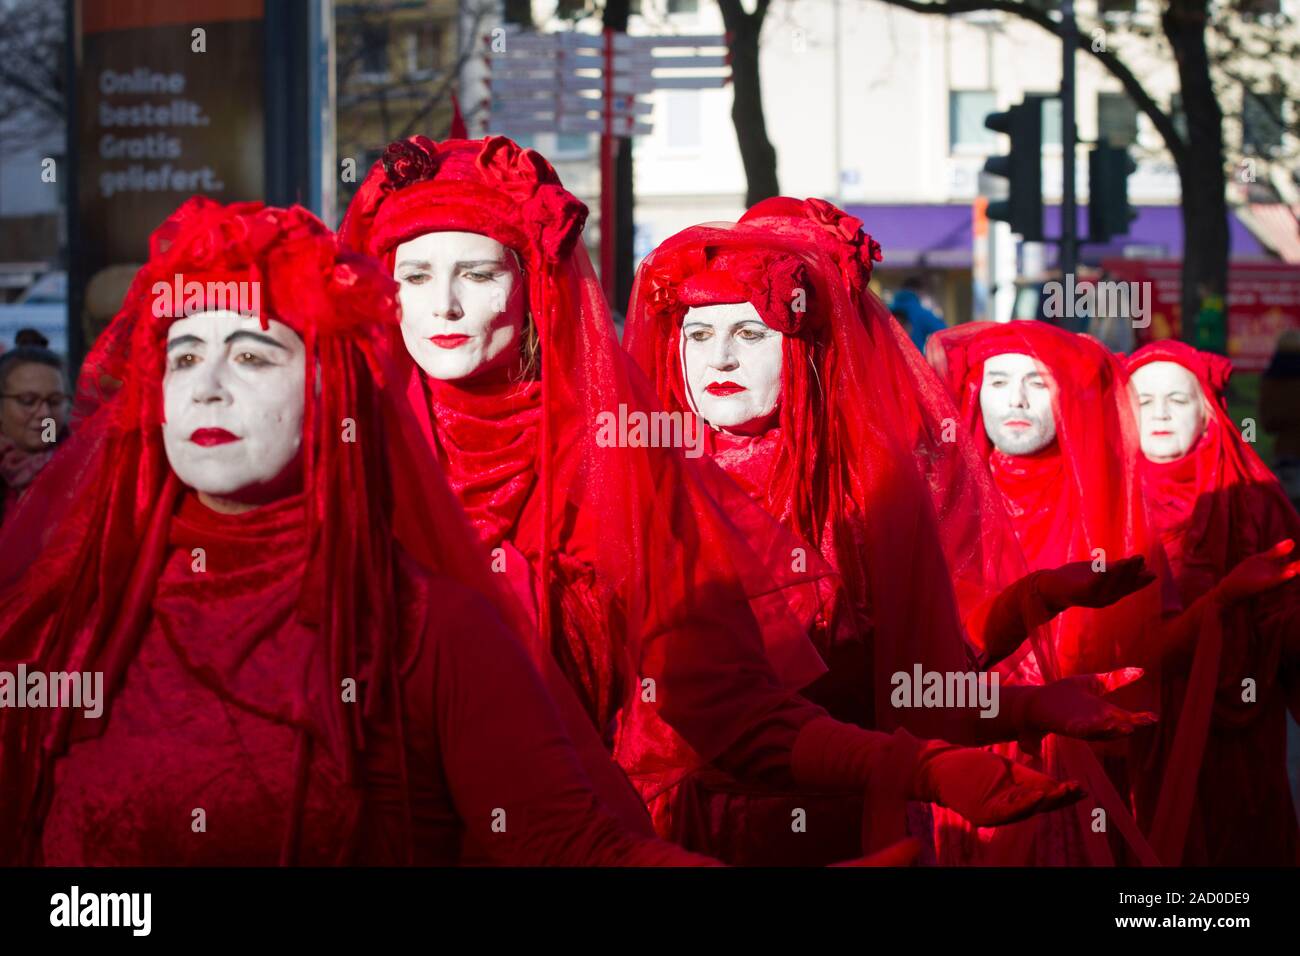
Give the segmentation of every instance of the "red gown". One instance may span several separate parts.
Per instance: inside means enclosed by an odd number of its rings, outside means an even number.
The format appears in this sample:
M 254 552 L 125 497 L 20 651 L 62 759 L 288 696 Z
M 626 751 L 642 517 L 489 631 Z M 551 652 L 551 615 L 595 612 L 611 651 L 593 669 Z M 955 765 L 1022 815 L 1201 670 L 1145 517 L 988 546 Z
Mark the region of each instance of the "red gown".
M 1296 865 L 1299 842 L 1295 809 L 1287 777 L 1286 711 L 1300 715 L 1300 587 L 1295 582 L 1236 606 L 1224 615 L 1221 645 L 1196 649 L 1197 657 L 1218 650 L 1217 660 L 1196 668 L 1192 653 L 1170 662 L 1161 690 L 1164 720 L 1159 731 L 1158 759 L 1163 762 L 1175 752 L 1175 718 L 1188 709 L 1188 701 L 1199 701 L 1206 713 L 1198 734 L 1180 745 L 1199 750 L 1200 769 L 1188 816 L 1182 863 L 1227 866 Z M 1197 376 L 1208 414 L 1206 431 L 1186 456 L 1171 462 L 1141 461 L 1141 477 L 1152 520 L 1161 537 L 1185 604 L 1210 590 L 1241 561 L 1287 538 L 1300 539 L 1300 518 L 1271 472 L 1239 435 L 1227 411 L 1226 388 L 1232 365 L 1227 359 L 1169 340 L 1138 349 L 1128 360 L 1129 372 L 1153 361 L 1176 362 Z M 1254 681 L 1254 700 L 1243 700 L 1243 680 Z
M 401 720 L 406 748 L 392 716 L 368 721 L 360 781 L 350 785 L 326 749 L 314 745 L 306 767 L 296 765 L 297 727 L 313 725 L 311 692 L 304 677 L 316 670 L 317 634 L 292 615 L 304 563 L 304 511 L 300 496 L 238 517 L 218 515 L 187 494 L 171 527 L 170 552 L 153 599 L 151 620 L 113 703 L 103 735 L 73 745 L 55 765 L 53 795 L 44 826 L 41 862 L 51 865 L 272 865 L 285 860 L 289 839 L 296 847 L 293 862 L 309 865 L 452 865 L 463 858 L 512 865 L 706 865 L 713 862 L 663 842 L 629 834 L 594 799 L 569 741 L 527 657 L 487 602 L 450 578 L 429 575 L 408 559 L 402 560 Z M 306 787 L 295 826 L 285 825 L 296 787 Z M 206 549 L 207 572 L 191 571 L 194 547 Z M 203 810 L 201 833 L 194 813 Z

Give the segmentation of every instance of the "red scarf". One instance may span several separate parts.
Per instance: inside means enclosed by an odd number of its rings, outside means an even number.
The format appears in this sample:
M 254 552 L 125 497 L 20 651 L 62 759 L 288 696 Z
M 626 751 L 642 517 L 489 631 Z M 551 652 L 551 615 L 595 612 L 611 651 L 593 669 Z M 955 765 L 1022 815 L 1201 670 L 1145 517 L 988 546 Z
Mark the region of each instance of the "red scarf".
M 515 527 L 537 480 L 538 439 L 541 420 L 541 383 L 537 381 L 514 382 L 504 375 L 486 376 L 482 382 L 450 383 L 423 376 L 431 412 L 431 421 L 441 461 L 451 485 L 480 536 L 490 549 L 499 545 Z

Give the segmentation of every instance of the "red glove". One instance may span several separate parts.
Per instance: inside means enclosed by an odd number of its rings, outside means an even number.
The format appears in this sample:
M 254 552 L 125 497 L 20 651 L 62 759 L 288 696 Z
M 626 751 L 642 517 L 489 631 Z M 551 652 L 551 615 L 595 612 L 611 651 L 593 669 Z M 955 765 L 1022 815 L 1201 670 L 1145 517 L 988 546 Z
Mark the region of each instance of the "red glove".
M 1052 617 L 1071 607 L 1099 608 L 1109 606 L 1154 582 L 1157 577 L 1146 568 L 1143 556 L 1136 555 L 1121 559 L 1109 565 L 1105 572 L 1094 571 L 1090 561 L 1078 561 L 1040 572 L 1035 587 Z
M 1012 823 L 1042 812 L 1052 811 L 1076 802 L 1084 796 L 1084 789 L 1074 781 L 1060 783 L 1043 774 L 1013 762 L 987 750 L 961 748 L 939 741 L 931 741 L 921 746 L 912 782 L 913 798 L 935 803 L 955 811 L 977 826 L 993 826 Z
M 1300 575 L 1300 561 L 1288 562 L 1287 558 L 1294 551 L 1295 543 L 1293 539 L 1285 539 L 1266 551 L 1243 560 L 1220 582 L 1215 591 L 1223 604 L 1230 605 L 1282 584 Z
M 979 670 L 986 670 L 1012 654 L 1035 628 L 1046 623 L 1071 606 L 1097 608 L 1110 605 L 1149 585 L 1157 578 L 1146 568 L 1144 558 L 1139 555 L 1125 558 L 1111 564 L 1106 572 L 1093 571 L 1091 562 L 1080 561 L 1032 573 L 1009 586 L 995 599 L 982 624 L 974 621 L 975 638 L 983 642 L 984 650 L 978 663 Z
M 1144 672 L 1141 668 L 1125 668 L 1102 674 L 1080 675 L 1055 681 L 1047 685 L 1024 688 L 1026 699 L 1019 724 L 1024 731 L 1039 735 L 1051 733 L 1087 740 L 1109 740 L 1129 735 L 1139 728 L 1149 726 L 1159 721 L 1157 715 L 1151 712 L 1130 712 L 1103 700 L 1103 696 L 1142 677 Z

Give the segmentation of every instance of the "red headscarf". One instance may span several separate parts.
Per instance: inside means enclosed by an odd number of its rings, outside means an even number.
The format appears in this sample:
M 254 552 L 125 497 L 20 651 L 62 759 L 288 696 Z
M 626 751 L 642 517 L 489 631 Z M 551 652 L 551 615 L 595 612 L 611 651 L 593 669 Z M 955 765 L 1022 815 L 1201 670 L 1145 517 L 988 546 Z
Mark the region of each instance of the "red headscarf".
M 367 259 L 341 250 L 333 234 L 307 210 L 242 203 L 225 206 L 197 196 L 184 203 L 151 237 L 149 262 L 138 272 L 119 314 L 95 344 L 83 367 L 73 417 L 80 425 L 16 509 L 0 537 L 0 666 L 57 671 L 102 671 L 111 702 L 147 624 L 168 548 L 224 531 L 201 509 L 176 509 L 183 490 L 167 461 L 161 433 L 166 337 L 173 310 L 155 310 L 154 283 L 229 281 L 260 283 L 260 319 L 281 321 L 303 337 L 306 349 L 302 492 L 255 513 L 246 525 L 259 540 L 249 557 L 277 570 L 250 583 L 248 574 L 202 574 L 174 608 L 187 614 L 219 597 L 239 609 L 230 647 L 196 648 L 213 689 L 228 700 L 247 699 L 258 674 L 242 665 L 290 617 L 319 633 L 319 654 L 303 676 L 297 701 L 284 713 L 271 714 L 320 740 L 352 779 L 364 719 L 393 704 L 399 666 L 394 649 L 401 611 L 396 605 L 394 526 L 410 530 L 416 559 L 488 594 L 495 593 L 484 555 L 417 433 L 398 380 L 385 365 L 398 320 L 395 283 Z M 49 789 L 52 761 L 70 742 L 101 734 L 107 721 L 86 721 L 77 710 L 53 709 L 0 714 L 0 818 L 26 821 L 22 833 L 4 832 L 0 855 L 29 853 Z M 370 687 L 363 712 L 342 705 L 338 691 L 345 676 Z M 220 595 L 200 593 L 220 580 L 233 591 Z M 354 441 L 339 435 L 351 423 Z M 204 300 L 205 309 L 230 306 Z
M 696 679 L 711 671 L 723 687 L 741 672 L 727 663 L 763 647 L 786 688 L 803 687 L 824 670 L 803 631 L 816 594 L 811 581 L 829 572 L 820 562 L 806 572 L 790 571 L 791 540 L 708 462 L 692 461 L 673 448 L 603 447 L 597 425 L 603 412 L 617 417 L 657 411 L 654 397 L 621 348 L 580 236 L 587 208 L 563 188 L 547 160 L 503 137 L 435 142 L 419 136 L 391 144 L 366 177 L 340 228 L 343 241 L 384 261 L 391 271 L 398 244 L 433 231 L 468 231 L 493 237 L 522 258 L 529 313 L 539 342 L 540 368 L 534 379 L 516 382 L 496 377 L 464 383 L 434 382 L 411 367 L 412 403 L 428 417 L 428 433 L 481 534 L 489 544 L 516 547 L 537 570 L 540 632 L 550 640 L 599 725 L 623 702 L 639 700 L 639 676 L 663 677 L 665 667 Z M 693 714 L 690 743 L 707 760 L 724 751 L 745 729 L 734 721 Z
M 1191 776 L 1184 803 L 1200 798 L 1200 832 L 1192 828 L 1188 850 L 1191 862 L 1294 862 L 1296 823 L 1284 774 L 1276 765 L 1285 739 L 1276 695 L 1289 693 L 1291 713 L 1300 715 L 1300 682 L 1284 648 L 1286 635 L 1295 625 L 1300 586 L 1292 583 L 1229 610 L 1224 616 L 1222 640 L 1199 640 L 1192 666 L 1170 674 L 1164 688 L 1161 752 L 1167 765 L 1191 759 Z M 1152 521 L 1160 534 L 1185 604 L 1208 592 L 1241 561 L 1287 538 L 1300 539 L 1300 518 L 1273 474 L 1240 435 L 1228 412 L 1226 389 L 1233 367 L 1228 359 L 1167 339 L 1146 345 L 1126 360 L 1129 374 L 1152 362 L 1173 362 L 1192 372 L 1198 382 L 1207 416 L 1205 431 L 1185 456 L 1167 463 L 1140 458 L 1141 477 Z M 1244 806 L 1254 809 L 1253 817 L 1244 829 L 1233 811 Z M 1243 702 L 1243 678 L 1255 681 L 1256 697 Z M 1210 723 L 1220 732 L 1207 747 Z M 1182 834 L 1177 832 L 1173 850 L 1181 852 Z M 1174 736 L 1174 715 L 1182 716 Z M 1190 816 L 1189 806 L 1175 808 Z
M 1136 471 L 1140 453 L 1135 407 L 1118 360 L 1096 341 L 1041 322 L 1020 321 L 1002 324 L 981 321 L 934 333 L 927 345 L 927 356 L 958 402 L 963 430 L 983 452 L 996 482 L 1005 496 L 1028 567 L 1036 570 L 1103 556 L 1109 561 L 1140 553 L 1155 570 L 1165 566 L 1153 533 L 1149 531 Z M 1056 442 L 1033 456 L 1010 456 L 994 449 L 985 432 L 979 399 L 986 359 L 1006 352 L 1030 355 L 1048 374 L 1056 426 Z M 1139 635 L 1142 628 L 1160 621 L 1161 590 L 1150 586 L 1104 610 L 1070 609 L 1052 624 L 1054 638 L 1040 661 L 1051 678 L 1110 669 L 1125 664 L 1118 640 Z

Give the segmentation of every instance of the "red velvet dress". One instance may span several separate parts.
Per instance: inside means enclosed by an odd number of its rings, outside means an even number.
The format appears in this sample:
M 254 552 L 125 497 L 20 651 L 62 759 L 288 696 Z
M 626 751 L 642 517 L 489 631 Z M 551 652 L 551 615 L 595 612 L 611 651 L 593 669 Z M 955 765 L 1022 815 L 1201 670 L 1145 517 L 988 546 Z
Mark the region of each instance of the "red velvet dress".
M 526 656 L 485 601 L 450 578 L 429 576 L 408 560 L 401 561 L 401 719 L 366 719 L 358 786 L 349 786 L 318 734 L 320 656 L 315 631 L 294 618 L 294 603 L 301 584 L 304 530 L 300 497 L 240 516 L 217 515 L 187 495 L 172 523 L 169 556 L 152 602 L 152 617 L 98 737 L 75 743 L 55 765 L 53 792 L 41 841 L 45 864 L 106 865 L 444 864 L 466 859 L 506 864 L 696 865 L 711 862 L 667 844 L 629 834 L 597 803 L 551 703 Z M 195 572 L 193 548 L 203 548 L 207 570 Z M 300 729 L 313 744 L 299 750 Z

